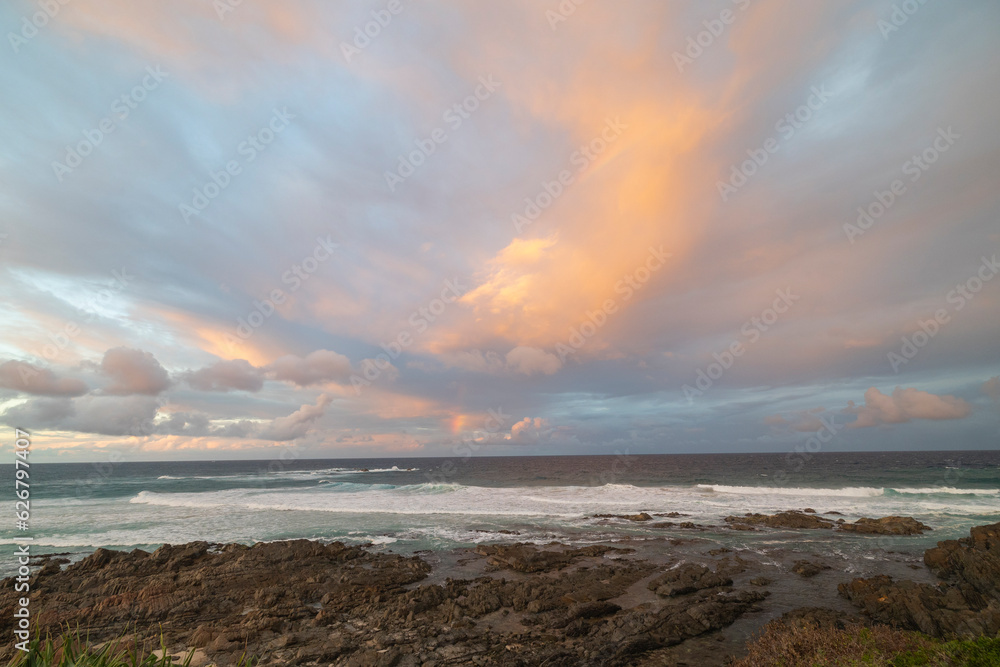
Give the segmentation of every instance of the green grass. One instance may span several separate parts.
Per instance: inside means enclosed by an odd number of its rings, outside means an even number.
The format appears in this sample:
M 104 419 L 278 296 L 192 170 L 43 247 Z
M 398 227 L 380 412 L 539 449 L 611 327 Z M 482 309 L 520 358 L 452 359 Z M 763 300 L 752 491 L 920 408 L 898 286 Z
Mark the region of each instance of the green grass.
M 747 645 L 748 655 L 732 664 L 736 667 L 1000 667 L 1000 638 L 983 637 L 967 640 L 941 641 L 919 633 L 882 626 L 841 630 L 811 626 L 790 627 L 779 624 L 768 624 L 758 637 Z
M 137 637 L 122 635 L 98 647 L 93 646 L 77 631 L 68 631 L 55 638 L 47 635 L 44 640 L 36 636 L 30 643 L 28 652 L 18 651 L 18 655 L 8 663 L 8 667 L 188 667 L 194 655 L 193 648 L 181 662 L 175 662 L 167 652 L 162 635 L 160 639 L 160 657 L 154 653 L 148 642 L 139 641 Z M 235 667 L 253 667 L 256 661 L 243 654 Z
M 962 665 L 968 667 L 1000 667 L 1000 638 L 980 637 L 972 640 L 957 640 L 937 644 L 931 647 L 902 654 L 894 658 L 890 663 L 892 667 L 916 667 L 946 665 Z

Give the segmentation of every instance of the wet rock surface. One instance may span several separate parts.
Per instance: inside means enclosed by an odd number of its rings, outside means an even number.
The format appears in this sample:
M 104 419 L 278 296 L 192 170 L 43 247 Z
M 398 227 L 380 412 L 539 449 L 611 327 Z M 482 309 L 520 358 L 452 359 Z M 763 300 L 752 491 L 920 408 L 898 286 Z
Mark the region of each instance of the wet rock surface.
M 939 542 L 937 547 L 926 550 L 923 562 L 943 580 L 937 585 L 895 579 L 885 575 L 855 579 L 838 587 L 841 594 L 862 610 L 871 620 L 912 630 L 918 630 L 932 636 L 948 638 L 987 635 L 993 636 L 1000 632 L 1000 523 L 972 528 L 968 538 Z
M 133 627 L 158 639 L 160 630 L 174 655 L 197 647 L 199 664 L 232 665 L 244 650 L 261 658 L 261 665 L 724 665 L 768 620 L 842 628 L 862 624 L 889 623 L 943 637 L 996 633 L 1000 628 L 1000 526 L 976 527 L 967 539 L 942 542 L 925 552 L 922 573 L 909 570 L 917 555 L 891 555 L 873 571 L 891 572 L 838 585 L 839 557 L 781 548 L 762 554 L 746 548 L 710 548 L 714 543 L 694 533 L 688 538 L 658 537 L 650 543 L 599 544 L 577 548 L 559 544 L 482 544 L 474 548 L 408 557 L 356 547 L 300 540 L 244 546 L 195 543 L 162 547 L 153 553 L 101 550 L 66 568 L 59 555 L 40 560 L 32 582 L 32 614 L 43 631 L 78 625 L 97 643 Z M 0 631 L 10 632 L 15 596 L 9 579 L 0 593 Z M 6 645 L 0 658 L 9 658 L 13 648 Z
M 743 516 L 727 516 L 724 520 L 732 530 L 753 530 L 759 527 L 782 529 L 835 529 L 845 532 L 876 535 L 918 535 L 932 528 L 910 517 L 892 516 L 875 519 L 861 518 L 853 523 L 846 523 L 842 518 L 835 521 L 820 516 L 809 507 L 802 511 L 794 510 L 779 512 L 772 515 L 749 513 Z
M 916 535 L 933 529 L 928 526 L 910 517 L 890 516 L 877 519 L 861 518 L 852 523 L 845 523 L 840 526 L 839 530 L 846 532 L 851 532 L 865 534 L 890 535 Z
M 200 542 L 159 548 L 154 553 L 101 550 L 63 570 L 55 561 L 34 576 L 32 611 L 40 627 L 57 632 L 66 625 L 86 628 L 95 643 L 120 635 L 128 626 L 158 637 L 161 630 L 171 653 L 200 649 L 199 656 L 221 666 L 232 664 L 244 650 L 263 659 L 261 665 L 434 665 L 457 664 L 535 665 L 641 665 L 683 641 L 724 628 L 766 598 L 765 592 L 733 589 L 730 577 L 694 563 L 668 571 L 669 566 L 626 557 L 632 550 L 599 545 L 575 549 L 557 545 L 481 545 L 469 555 L 480 560 L 486 576 L 424 584 L 431 567 L 422 558 L 370 552 L 360 547 L 297 540 L 248 546 Z M 15 600 L 10 580 L 0 595 L 3 631 L 9 632 Z M 740 570 L 746 566 L 730 556 L 720 562 L 719 569 Z
M 807 560 L 796 560 L 791 570 L 801 576 L 807 578 L 815 576 L 825 570 L 832 569 L 831 566 L 824 563 Z
M 834 522 L 810 513 L 795 511 L 783 511 L 773 515 L 755 514 L 749 513 L 743 516 L 727 516 L 724 520 L 731 528 L 744 529 L 760 526 L 775 528 L 804 529 L 830 529 L 834 527 Z

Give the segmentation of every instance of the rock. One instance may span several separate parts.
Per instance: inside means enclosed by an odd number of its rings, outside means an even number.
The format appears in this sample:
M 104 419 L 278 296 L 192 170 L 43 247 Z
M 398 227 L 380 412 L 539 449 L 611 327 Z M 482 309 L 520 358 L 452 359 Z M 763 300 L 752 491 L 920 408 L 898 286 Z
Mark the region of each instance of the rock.
M 834 525 L 832 521 L 815 515 L 797 511 L 783 511 L 773 515 L 755 514 L 747 514 L 743 516 L 728 516 L 723 520 L 732 527 L 736 528 L 742 526 L 764 526 L 774 528 L 809 529 L 831 529 Z
M 824 570 L 831 569 L 831 567 L 823 563 L 817 563 L 806 560 L 796 560 L 791 570 L 802 577 L 809 578 L 815 576 Z
M 805 513 L 815 514 L 816 512 L 817 511 L 811 508 L 806 508 L 802 510 Z
M 910 517 L 890 516 L 877 519 L 861 518 L 853 523 L 844 523 L 839 526 L 839 531 L 865 534 L 892 535 L 916 535 L 932 529 L 928 526 Z
M 766 577 L 762 576 L 758 576 L 748 580 L 751 585 L 763 587 L 768 585 L 772 583 L 772 580 Z
M 621 610 L 620 606 L 616 604 L 604 601 L 578 604 L 571 607 L 567 615 L 571 619 L 587 619 L 606 616 L 614 614 Z
M 687 594 L 704 589 L 732 585 L 732 579 L 718 574 L 703 565 L 692 563 L 685 563 L 667 571 L 660 576 L 652 580 L 648 585 L 648 589 L 663 597 L 669 597 Z
M 578 549 L 552 550 L 541 550 L 531 544 L 518 543 L 511 545 L 477 545 L 475 552 L 488 557 L 488 563 L 493 567 L 527 573 L 552 571 L 560 569 L 581 558 L 599 556 L 610 552 L 629 553 L 633 550 L 595 545 Z
M 1000 523 L 972 528 L 968 538 L 939 542 L 937 547 L 925 551 L 924 562 L 945 581 L 937 586 L 909 581 L 897 581 L 886 575 L 855 579 L 838 587 L 839 592 L 875 621 L 922 632 L 935 637 L 970 637 L 982 635 L 995 636 L 1000 630 Z

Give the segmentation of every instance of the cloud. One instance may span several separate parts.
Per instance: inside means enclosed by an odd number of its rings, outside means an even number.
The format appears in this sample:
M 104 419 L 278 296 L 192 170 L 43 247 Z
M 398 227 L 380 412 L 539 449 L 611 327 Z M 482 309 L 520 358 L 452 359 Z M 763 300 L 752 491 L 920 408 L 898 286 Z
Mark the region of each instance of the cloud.
M 83 381 L 73 378 L 58 378 L 51 370 L 38 367 L 26 362 L 10 360 L 0 365 L 0 387 L 33 395 L 59 397 L 69 397 L 83 395 L 87 390 L 87 386 Z
M 971 414 L 971 405 L 962 399 L 950 395 L 940 396 L 913 388 L 896 387 L 890 396 L 883 394 L 874 386 L 865 391 L 865 405 L 857 406 L 851 400 L 843 413 L 857 415 L 857 420 L 848 425 L 853 428 L 860 428 L 876 426 L 882 424 L 904 423 L 916 419 L 939 420 L 961 419 Z
M 1000 376 L 995 376 L 984 382 L 981 388 L 984 393 L 995 401 L 1000 401 Z
M 328 394 L 323 394 L 318 397 L 315 405 L 304 405 L 292 414 L 285 417 L 277 418 L 257 436 L 263 439 L 282 441 L 292 440 L 306 434 L 313 423 L 325 414 L 326 408 L 332 403 L 332 398 Z
M 207 367 L 188 373 L 184 377 L 185 381 L 194 389 L 202 391 L 221 391 L 236 390 L 252 392 L 257 392 L 262 388 L 265 374 L 263 370 L 254 366 L 244 359 L 234 359 L 236 360 L 221 361 Z
M 519 346 L 512 349 L 503 358 L 498 352 L 475 350 L 451 352 L 440 355 L 440 359 L 447 365 L 471 371 L 496 375 L 517 373 L 527 375 L 540 373 L 548 375 L 556 373 L 562 366 L 561 360 L 555 355 L 538 348 L 527 346 Z
M 539 373 L 550 375 L 558 371 L 562 366 L 561 360 L 555 355 L 533 347 L 519 346 L 507 353 L 506 358 L 507 367 L 513 371 L 527 375 Z
M 106 350 L 101 365 L 101 371 L 112 380 L 112 384 L 104 389 L 104 393 L 115 395 L 129 395 L 133 394 L 156 395 L 168 388 L 171 384 L 169 375 L 151 353 L 137 349 L 122 347 Z
M 514 442 L 523 443 L 537 442 L 541 440 L 550 438 L 553 431 L 554 430 L 546 419 L 525 417 L 511 427 L 510 436 L 510 440 Z
M 824 423 L 820 420 L 819 415 L 826 411 L 823 407 L 818 407 L 813 409 L 796 411 L 789 420 L 780 415 L 773 415 L 765 417 L 763 421 L 766 425 L 786 427 L 797 432 L 815 432 L 825 427 Z
M 63 430 L 114 436 L 131 436 L 148 435 L 154 431 L 153 423 L 159 404 L 158 400 L 149 396 L 116 396 L 88 395 L 77 398 L 38 398 L 10 408 L 3 413 L 2 418 L 6 424 L 30 430 Z
M 345 356 L 329 350 L 316 350 L 303 358 L 295 355 L 285 355 L 265 368 L 274 379 L 292 383 L 301 387 L 330 382 L 344 382 L 350 377 L 352 370 L 350 360 Z

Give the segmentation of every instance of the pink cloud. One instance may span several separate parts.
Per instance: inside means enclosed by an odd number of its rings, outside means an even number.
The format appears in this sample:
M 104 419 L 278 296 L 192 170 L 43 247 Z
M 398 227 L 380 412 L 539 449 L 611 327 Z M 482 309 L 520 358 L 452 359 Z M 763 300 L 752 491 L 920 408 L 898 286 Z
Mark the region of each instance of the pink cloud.
M 168 388 L 171 383 L 168 373 L 160 364 L 151 353 L 137 349 L 122 347 L 106 350 L 101 365 L 101 371 L 112 380 L 112 384 L 104 389 L 107 394 L 128 395 L 134 394 L 156 395 Z
M 843 412 L 857 415 L 857 420 L 848 425 L 853 428 L 861 428 L 894 423 L 904 423 L 916 419 L 941 420 L 961 419 L 971 414 L 971 406 L 964 400 L 950 395 L 940 396 L 913 388 L 896 387 L 890 395 L 883 394 L 873 386 L 865 392 L 865 404 L 857 407 L 852 400 Z

